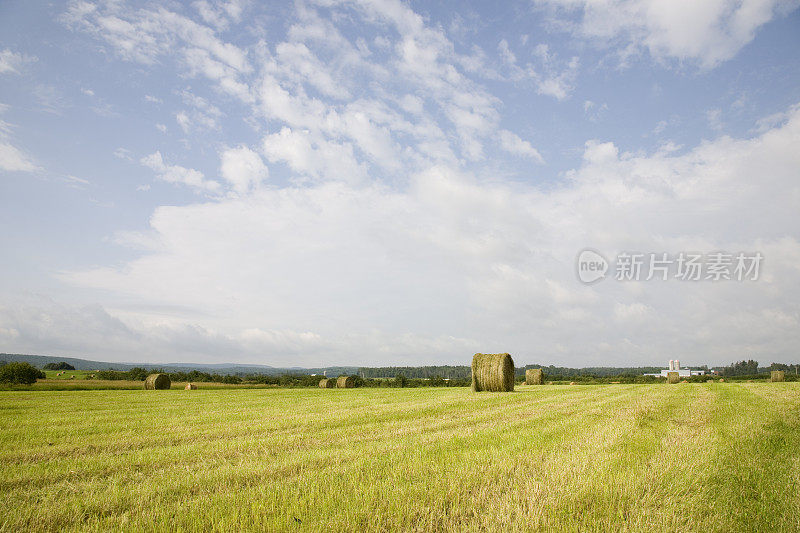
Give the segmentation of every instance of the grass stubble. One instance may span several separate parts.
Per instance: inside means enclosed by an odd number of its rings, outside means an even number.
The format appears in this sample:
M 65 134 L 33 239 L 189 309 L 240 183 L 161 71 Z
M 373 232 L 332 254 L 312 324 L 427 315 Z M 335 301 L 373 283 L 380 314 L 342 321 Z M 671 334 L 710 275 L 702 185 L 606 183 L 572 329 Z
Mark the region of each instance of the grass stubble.
M 465 388 L 377 389 L 201 389 L 194 392 L 129 390 L 0 392 L 0 529 L 9 531 L 210 530 L 322 531 L 332 529 L 344 531 L 800 531 L 800 383 L 709 384 L 603 385 L 574 387 L 520 386 L 515 393 L 472 393 Z

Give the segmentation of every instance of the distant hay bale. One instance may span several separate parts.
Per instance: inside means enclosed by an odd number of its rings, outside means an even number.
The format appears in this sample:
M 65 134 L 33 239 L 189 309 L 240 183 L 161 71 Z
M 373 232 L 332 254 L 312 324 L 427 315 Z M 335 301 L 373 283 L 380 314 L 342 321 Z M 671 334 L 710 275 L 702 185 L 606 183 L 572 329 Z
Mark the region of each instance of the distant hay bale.
M 679 373 L 675 371 L 672 371 L 667 373 L 667 380 L 669 384 L 672 384 L 679 383 L 680 380 Z
M 144 384 L 144 388 L 147 390 L 169 389 L 171 385 L 171 379 L 165 374 L 159 374 L 152 374 L 147 377 Z
M 783 371 L 771 371 L 771 382 L 784 382 L 785 380 L 785 372 Z
M 514 390 L 514 376 L 515 370 L 513 360 L 509 353 L 491 354 L 484 354 L 478 353 L 473 356 L 472 367 L 472 390 L 475 392 L 485 391 L 496 392 L 510 392 Z
M 195 390 L 197 389 L 197 385 L 192 383 L 187 383 L 185 387 L 185 390 Z
M 536 369 L 526 369 L 526 377 L 525 381 L 526 385 L 543 385 L 543 370 L 540 368 Z
M 335 388 L 337 385 L 337 380 L 330 378 L 323 378 L 319 383 L 319 387 L 322 388 Z
M 336 388 L 355 388 L 355 379 L 351 376 L 339 376 L 336 382 Z
M 719 382 L 724 382 L 725 381 L 722 377 L 721 379 L 720 377 Z
M 570 382 L 569 385 L 574 385 L 577 383 L 573 381 L 574 382 Z

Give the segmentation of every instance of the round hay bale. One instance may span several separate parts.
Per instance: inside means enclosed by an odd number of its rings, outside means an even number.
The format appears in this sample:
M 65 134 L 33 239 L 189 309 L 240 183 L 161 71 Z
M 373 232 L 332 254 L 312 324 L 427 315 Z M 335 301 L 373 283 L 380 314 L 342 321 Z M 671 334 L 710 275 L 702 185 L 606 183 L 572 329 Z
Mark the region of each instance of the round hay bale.
M 725 381 L 722 377 L 721 379 L 720 377 L 719 382 L 724 382 Z
M 785 372 L 783 371 L 771 371 L 771 382 L 784 382 L 785 380 Z
M 351 388 L 355 387 L 355 379 L 351 376 L 339 376 L 336 382 L 336 388 Z
M 319 387 L 322 388 L 335 388 L 337 385 L 337 380 L 330 378 L 323 378 L 319 383 Z
M 478 353 L 474 355 L 472 363 L 472 390 L 476 392 L 484 391 L 499 392 L 509 392 L 514 390 L 514 365 L 513 360 L 509 353 L 493 354 L 484 354 Z
M 669 384 L 672 384 L 679 383 L 680 379 L 679 373 L 676 371 L 671 371 L 667 373 L 667 380 Z
M 526 385 L 543 385 L 543 370 L 540 368 L 536 369 L 527 369 L 525 376 L 526 377 L 525 381 Z
M 147 377 L 144 384 L 144 388 L 147 390 L 169 389 L 171 385 L 171 380 L 166 374 L 162 374 L 152 374 Z
M 197 389 L 197 385 L 192 383 L 187 383 L 185 387 L 185 390 L 195 390 Z
M 573 381 L 574 382 L 570 382 L 569 385 L 573 385 L 577 384 Z

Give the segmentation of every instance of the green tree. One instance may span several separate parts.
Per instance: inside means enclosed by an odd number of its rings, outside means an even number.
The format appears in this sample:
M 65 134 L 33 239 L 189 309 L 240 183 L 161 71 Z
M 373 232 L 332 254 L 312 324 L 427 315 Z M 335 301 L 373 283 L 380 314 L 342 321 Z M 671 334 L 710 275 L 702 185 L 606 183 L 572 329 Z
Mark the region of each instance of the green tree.
M 134 381 L 144 381 L 151 372 L 149 372 L 145 369 L 140 367 L 135 367 L 130 369 L 127 373 L 128 375 L 128 379 Z
M 61 362 L 57 363 L 48 363 L 43 366 L 43 370 L 67 370 L 74 371 L 76 367 L 66 362 Z
M 29 385 L 34 383 L 38 379 L 43 379 L 46 377 L 44 373 L 28 363 L 20 362 L 12 362 L 0 367 L 0 382 L 4 383 Z

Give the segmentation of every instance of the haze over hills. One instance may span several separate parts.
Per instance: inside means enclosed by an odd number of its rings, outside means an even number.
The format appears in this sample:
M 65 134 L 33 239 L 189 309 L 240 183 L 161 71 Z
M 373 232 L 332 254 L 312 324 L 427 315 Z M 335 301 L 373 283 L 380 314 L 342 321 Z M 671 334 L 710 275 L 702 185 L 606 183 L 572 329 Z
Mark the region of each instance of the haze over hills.
M 117 363 L 56 356 L 0 353 L 0 361 L 14 361 L 27 362 L 40 368 L 47 363 L 67 362 L 79 370 L 128 370 L 135 367 L 151 369 L 162 369 L 175 372 L 188 372 L 194 370 L 219 374 L 230 374 L 242 376 L 250 374 L 276 375 L 295 374 L 359 375 L 366 378 L 390 378 L 398 376 L 429 378 L 435 376 L 447 378 L 469 378 L 472 368 L 468 365 L 359 367 L 355 366 L 301 367 L 275 367 L 267 365 L 249 365 L 230 363 L 204 364 L 200 363 Z M 627 374 L 641 374 L 661 371 L 661 367 L 648 366 L 636 367 L 595 367 L 573 368 L 539 364 L 523 364 L 516 367 L 517 373 L 522 374 L 526 368 L 542 368 L 548 373 L 574 376 L 583 375 L 608 376 Z M 698 370 L 707 367 L 690 367 Z
M 286 367 L 280 368 L 267 365 L 247 365 L 227 363 L 208 364 L 196 363 L 116 363 L 68 357 L 24 354 L 14 354 L 0 353 L 0 361 L 13 362 L 11 361 L 27 362 L 39 368 L 48 363 L 66 362 L 74 366 L 76 370 L 128 370 L 135 367 L 167 369 L 171 371 L 189 371 L 194 370 L 224 374 L 258 374 L 277 375 L 289 373 L 308 374 L 321 374 L 326 371 L 335 374 L 353 374 L 358 371 L 358 367 L 344 366 L 338 366 L 319 368 Z

